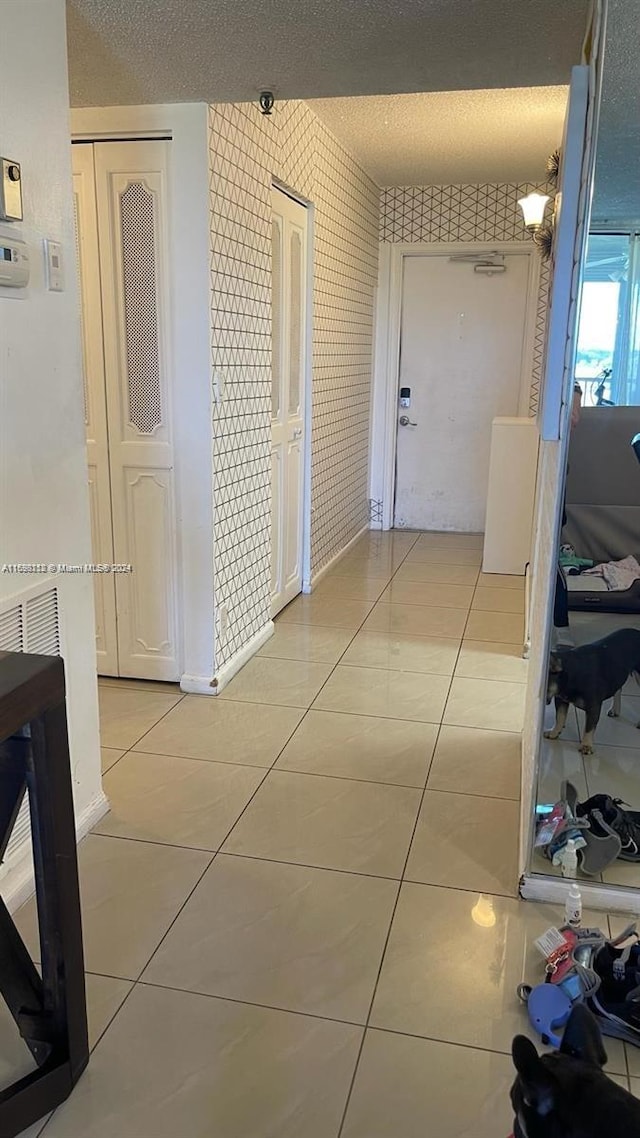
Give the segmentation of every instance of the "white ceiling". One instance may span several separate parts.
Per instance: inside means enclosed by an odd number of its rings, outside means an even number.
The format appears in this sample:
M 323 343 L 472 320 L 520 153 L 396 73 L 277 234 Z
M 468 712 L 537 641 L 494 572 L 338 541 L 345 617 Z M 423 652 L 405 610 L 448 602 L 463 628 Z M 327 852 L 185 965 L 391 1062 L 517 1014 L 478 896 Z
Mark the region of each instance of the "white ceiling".
M 67 0 L 71 102 L 75 106 L 192 101 L 241 101 L 254 99 L 261 88 L 272 88 L 281 99 L 520 87 L 566 83 L 571 65 L 578 61 L 586 20 L 587 0 L 400 0 L 396 5 L 384 0 L 236 0 Z
M 637 224 L 640 220 L 640 58 L 638 50 L 640 22 L 638 0 L 609 0 L 603 72 L 603 84 L 597 150 L 592 216 L 594 221 L 629 222 Z
M 553 86 L 316 100 L 308 101 L 317 114 L 379 185 L 417 185 L 473 182 L 544 181 L 546 157 L 560 144 L 568 89 L 564 86 Z

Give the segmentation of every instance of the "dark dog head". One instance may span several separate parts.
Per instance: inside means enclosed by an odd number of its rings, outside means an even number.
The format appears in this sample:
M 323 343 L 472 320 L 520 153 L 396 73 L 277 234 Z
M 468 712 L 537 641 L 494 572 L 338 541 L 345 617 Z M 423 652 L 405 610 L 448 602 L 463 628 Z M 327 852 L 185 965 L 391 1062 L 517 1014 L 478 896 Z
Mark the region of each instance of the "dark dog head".
M 594 1076 L 607 1062 L 599 1027 L 594 1017 L 584 1005 L 576 1005 L 570 1015 L 559 1052 L 540 1057 L 533 1043 L 526 1037 L 518 1036 L 513 1040 L 512 1055 L 517 1075 L 511 1091 L 511 1100 L 515 1115 L 514 1138 L 577 1138 L 578 1134 L 587 1138 L 587 1132 L 574 1126 L 576 1113 L 580 1113 L 581 1102 L 587 1083 L 593 1083 Z
M 550 705 L 552 699 L 559 693 L 559 677 L 563 670 L 563 664 L 559 655 L 551 653 L 550 657 L 548 673 L 547 691 L 546 702 Z

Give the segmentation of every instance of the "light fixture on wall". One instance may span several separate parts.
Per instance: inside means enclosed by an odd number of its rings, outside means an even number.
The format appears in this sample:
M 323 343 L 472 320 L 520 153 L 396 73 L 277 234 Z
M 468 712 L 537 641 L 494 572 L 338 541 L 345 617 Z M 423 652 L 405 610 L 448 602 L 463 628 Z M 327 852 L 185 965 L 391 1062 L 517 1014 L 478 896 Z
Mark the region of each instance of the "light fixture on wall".
M 525 227 L 540 250 L 543 260 L 547 260 L 550 256 L 553 237 L 553 230 L 552 225 L 543 225 L 545 208 L 551 196 L 534 191 L 517 201 L 522 211 Z

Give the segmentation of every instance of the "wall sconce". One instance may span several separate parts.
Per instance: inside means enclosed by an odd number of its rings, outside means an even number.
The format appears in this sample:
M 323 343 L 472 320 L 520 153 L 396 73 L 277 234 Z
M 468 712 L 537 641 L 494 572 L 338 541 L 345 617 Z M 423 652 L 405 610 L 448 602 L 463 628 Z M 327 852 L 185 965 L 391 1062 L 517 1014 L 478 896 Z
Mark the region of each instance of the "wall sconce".
M 531 234 L 533 240 L 540 249 L 543 260 L 547 260 L 551 252 L 553 233 L 552 227 L 543 225 L 544 211 L 547 203 L 550 199 L 549 195 L 533 192 L 517 201 L 522 211 L 525 227 Z

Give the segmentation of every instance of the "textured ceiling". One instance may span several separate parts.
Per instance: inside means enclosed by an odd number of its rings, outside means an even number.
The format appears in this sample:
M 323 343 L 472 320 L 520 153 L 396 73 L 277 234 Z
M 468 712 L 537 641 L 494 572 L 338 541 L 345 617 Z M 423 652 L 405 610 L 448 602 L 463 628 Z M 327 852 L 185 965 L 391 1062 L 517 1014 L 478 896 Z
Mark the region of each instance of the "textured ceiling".
M 546 158 L 561 142 L 568 87 L 553 86 L 318 100 L 309 100 L 309 104 L 379 185 L 411 185 L 544 180 Z
M 597 145 L 594 196 L 592 215 L 594 220 L 629 221 L 636 223 L 640 222 L 640 58 L 638 50 L 640 26 L 640 10 L 637 0 L 609 0 L 599 132 Z
M 186 0 L 67 0 L 71 102 L 75 106 L 191 101 L 240 101 L 253 99 L 261 88 L 272 88 L 280 98 L 304 98 L 547 85 L 567 82 L 570 66 L 579 60 L 588 0 L 402 0 L 395 5 L 386 0 Z

